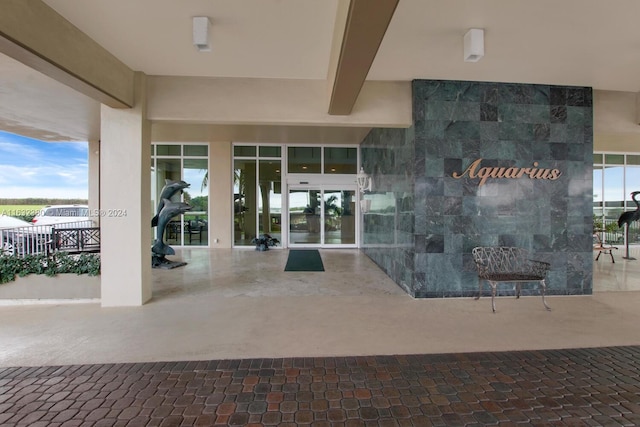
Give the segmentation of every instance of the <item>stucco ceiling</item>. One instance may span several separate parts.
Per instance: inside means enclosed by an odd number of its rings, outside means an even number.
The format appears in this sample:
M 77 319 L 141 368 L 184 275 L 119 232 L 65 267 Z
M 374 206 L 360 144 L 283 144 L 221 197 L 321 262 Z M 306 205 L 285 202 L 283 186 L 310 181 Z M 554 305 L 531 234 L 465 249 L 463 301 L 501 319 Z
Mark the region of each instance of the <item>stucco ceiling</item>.
M 367 78 L 374 80 L 450 79 L 592 86 L 596 89 L 635 92 L 640 91 L 640 28 L 635 21 L 640 14 L 640 2 L 636 0 L 521 0 L 400 0 Z M 47 4 L 134 70 L 152 75 L 316 79 L 327 79 L 338 0 L 43 0 Z M 50 89 L 45 77 L 22 71 L 6 57 L 0 55 L 0 94 L 6 101 L 0 111 L 0 126 L 6 129 L 10 120 L 22 114 L 26 125 L 28 111 L 39 111 L 36 103 L 47 101 L 49 113 L 56 108 L 60 117 L 48 117 L 53 122 L 63 123 L 68 116 L 85 122 L 51 130 L 52 135 L 66 133 L 69 140 L 95 138 L 98 104 L 65 88 Z M 198 53 L 191 44 L 191 17 L 200 15 L 211 17 L 212 53 Z M 477 63 L 463 62 L 463 34 L 471 27 L 485 28 L 485 57 Z M 39 88 L 48 89 L 50 97 L 35 96 Z M 22 96 L 24 105 L 11 101 Z M 78 115 L 78 109 L 85 109 L 88 113 Z
M 520 0 L 400 0 L 368 77 L 372 80 L 448 79 L 527 82 L 592 86 L 598 90 L 640 91 L 640 27 L 636 24 L 640 11 L 640 2 L 633 0 Z M 153 75 L 169 75 L 317 79 L 326 78 L 338 0 L 99 0 L 45 0 L 45 2 L 133 69 Z M 191 16 L 209 16 L 212 22 L 211 35 L 213 51 L 209 54 L 197 53 L 191 43 Z M 463 63 L 463 34 L 472 27 L 485 29 L 485 57 L 478 63 Z

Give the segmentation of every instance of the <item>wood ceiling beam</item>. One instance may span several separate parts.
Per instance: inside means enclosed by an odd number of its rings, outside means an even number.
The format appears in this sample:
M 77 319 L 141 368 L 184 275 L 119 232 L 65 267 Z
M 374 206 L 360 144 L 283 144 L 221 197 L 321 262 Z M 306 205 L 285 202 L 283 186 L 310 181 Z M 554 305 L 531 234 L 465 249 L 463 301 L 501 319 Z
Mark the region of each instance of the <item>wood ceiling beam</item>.
M 334 35 L 334 42 L 332 57 L 337 57 L 337 61 L 331 61 L 328 80 L 331 90 L 328 113 L 332 115 L 350 115 L 366 78 L 397 6 L 399 0 L 343 0 L 339 3 L 336 24 L 339 31 L 340 26 L 345 25 L 341 43 L 336 43 L 340 33 Z M 348 3 L 348 10 L 345 18 L 343 17 Z
M 134 72 L 109 52 L 85 34 L 50 7 L 40 0 L 0 0 L 0 52 L 104 104 L 114 108 L 127 108 L 133 106 Z

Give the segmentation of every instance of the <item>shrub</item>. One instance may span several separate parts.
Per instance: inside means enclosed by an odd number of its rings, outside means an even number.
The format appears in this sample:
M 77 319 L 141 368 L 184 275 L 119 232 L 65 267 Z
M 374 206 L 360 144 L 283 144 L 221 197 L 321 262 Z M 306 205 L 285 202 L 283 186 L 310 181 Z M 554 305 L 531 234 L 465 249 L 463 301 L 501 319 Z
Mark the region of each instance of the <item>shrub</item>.
M 100 274 L 100 254 L 84 253 L 77 255 L 71 255 L 65 252 L 56 252 L 50 255 L 42 254 L 28 254 L 23 257 L 4 253 L 0 253 L 0 284 L 14 281 L 16 276 L 23 277 L 32 274 L 44 274 L 50 277 L 65 273 L 86 274 L 90 276 L 96 276 Z

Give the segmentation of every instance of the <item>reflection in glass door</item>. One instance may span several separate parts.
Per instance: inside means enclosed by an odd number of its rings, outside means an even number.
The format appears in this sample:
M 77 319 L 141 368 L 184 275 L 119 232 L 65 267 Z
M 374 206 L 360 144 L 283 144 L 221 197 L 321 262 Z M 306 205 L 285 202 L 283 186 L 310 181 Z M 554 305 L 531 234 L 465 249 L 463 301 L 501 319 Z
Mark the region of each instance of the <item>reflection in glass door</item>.
M 325 247 L 334 246 L 355 245 L 356 241 L 355 202 L 355 190 L 331 189 L 324 190 L 317 188 L 290 188 L 288 201 L 289 211 L 289 246 L 320 246 Z
M 355 244 L 355 191 L 343 190 L 324 190 L 324 236 L 323 243 L 326 245 L 334 245 Z
M 290 189 L 289 194 L 289 243 L 292 245 L 317 245 L 321 244 L 321 221 L 320 198 L 321 191 L 317 189 Z

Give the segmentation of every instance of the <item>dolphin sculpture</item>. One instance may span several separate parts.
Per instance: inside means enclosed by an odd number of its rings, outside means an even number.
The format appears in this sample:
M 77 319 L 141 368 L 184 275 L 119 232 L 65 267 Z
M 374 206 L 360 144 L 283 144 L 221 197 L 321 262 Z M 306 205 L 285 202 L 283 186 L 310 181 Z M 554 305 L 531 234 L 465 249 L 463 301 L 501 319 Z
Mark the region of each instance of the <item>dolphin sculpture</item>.
M 179 191 L 181 191 L 185 188 L 190 187 L 190 184 L 185 182 L 181 180 L 177 181 L 166 179 L 165 184 L 161 192 L 160 199 L 157 209 L 156 214 L 152 219 L 151 223 L 153 227 L 158 225 L 158 217 L 164 205 L 165 198 L 170 200 L 173 195 Z
M 189 204 L 181 202 L 172 202 L 168 199 L 164 198 L 161 203 L 163 203 L 162 208 L 158 216 L 157 225 L 157 232 L 156 239 L 152 248 L 153 253 L 161 256 L 168 255 L 175 255 L 175 250 L 163 242 L 163 237 L 164 231 L 171 218 L 184 213 L 192 209 L 192 208 Z

